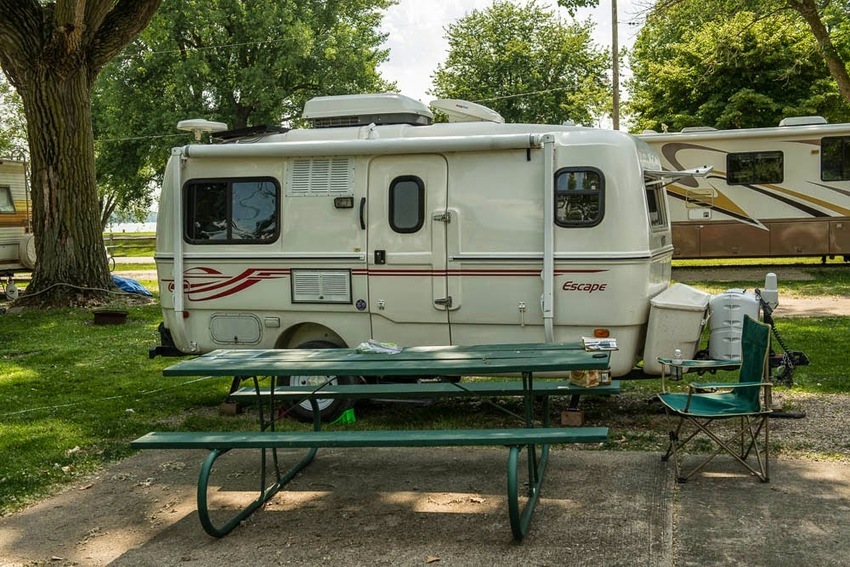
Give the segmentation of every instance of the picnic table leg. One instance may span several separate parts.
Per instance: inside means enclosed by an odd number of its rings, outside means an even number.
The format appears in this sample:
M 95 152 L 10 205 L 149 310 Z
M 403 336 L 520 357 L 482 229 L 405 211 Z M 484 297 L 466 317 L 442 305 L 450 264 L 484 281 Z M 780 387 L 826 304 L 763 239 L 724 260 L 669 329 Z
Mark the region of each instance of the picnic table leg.
M 524 508 L 520 509 L 519 498 L 519 483 L 518 476 L 519 456 L 522 446 L 510 446 L 508 462 L 508 494 L 509 516 L 513 535 L 515 539 L 522 539 L 527 532 L 530 521 L 539 498 L 549 453 L 549 444 L 542 445 L 538 456 L 536 445 L 530 444 L 525 446 L 527 452 L 528 480 L 528 489 L 527 500 Z M 524 398 L 525 424 L 526 428 L 534 428 L 533 415 L 533 377 L 531 372 L 522 372 Z M 544 408 L 548 411 L 548 403 L 544 403 Z
M 520 510 L 519 497 L 519 483 L 518 478 L 519 454 L 524 446 L 510 446 L 508 462 L 508 498 L 509 516 L 513 535 L 515 539 L 522 539 L 526 534 L 539 497 L 543 481 L 545 468 L 548 461 L 549 445 L 541 445 L 541 453 L 538 460 L 535 444 L 526 446 L 530 475 L 528 481 L 529 488 L 525 507 Z
M 203 464 L 199 476 L 197 494 L 197 505 L 200 522 L 204 530 L 213 537 L 222 537 L 228 534 L 245 519 L 268 501 L 286 484 L 291 480 L 312 461 L 317 452 L 317 448 L 311 448 L 303 458 L 282 475 L 276 448 L 266 449 L 261 450 L 261 470 L 259 496 L 246 507 L 232 517 L 221 527 L 214 526 L 210 515 L 208 493 L 209 480 L 215 461 L 230 449 L 215 449 L 210 451 Z M 269 423 L 264 420 L 262 401 L 258 405 L 260 430 L 275 430 L 275 415 L 274 390 L 277 378 L 273 376 L 271 380 L 271 393 L 269 407 Z M 267 453 L 271 450 L 276 481 L 272 484 L 267 486 Z M 255 375 L 253 381 L 255 390 L 259 397 L 259 382 Z M 315 414 L 318 415 L 318 408 L 311 398 Z M 320 420 L 314 426 L 316 430 L 320 430 Z
M 533 377 L 531 372 L 523 372 L 523 399 L 525 414 L 525 428 L 534 428 L 533 401 L 534 403 L 533 392 Z M 534 445 L 528 445 L 528 465 L 529 485 L 531 486 L 536 480 L 538 468 L 537 455 Z
M 197 493 L 197 506 L 200 522 L 204 530 L 213 537 L 222 537 L 228 534 L 245 519 L 269 500 L 286 484 L 311 462 L 317 450 L 316 448 L 311 448 L 305 456 L 285 473 L 281 475 L 279 470 L 276 470 L 276 481 L 272 484 L 266 487 L 266 449 L 262 449 L 262 469 L 260 491 L 258 498 L 231 518 L 223 526 L 218 527 L 213 524 L 210 514 L 207 495 L 210 475 L 215 461 L 229 449 L 215 449 L 210 451 L 203 464 L 199 475 Z

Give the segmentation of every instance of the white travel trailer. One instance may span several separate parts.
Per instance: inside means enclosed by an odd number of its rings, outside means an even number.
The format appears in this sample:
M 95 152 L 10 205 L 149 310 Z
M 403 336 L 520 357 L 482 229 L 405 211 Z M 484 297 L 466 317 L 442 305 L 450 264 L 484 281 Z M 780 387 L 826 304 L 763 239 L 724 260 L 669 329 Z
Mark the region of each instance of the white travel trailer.
M 202 353 L 217 348 L 291 348 L 352 347 L 371 339 L 404 345 L 574 341 L 583 336 L 615 336 L 620 347 L 611 360 L 613 376 L 628 374 L 642 355 L 651 299 L 669 286 L 673 247 L 659 160 L 644 142 L 621 132 L 568 126 L 506 124 L 492 110 L 462 101 L 434 101 L 454 122 L 431 124 L 432 114 L 425 105 L 401 95 L 353 95 L 311 99 L 303 112 L 314 128 L 232 137 L 227 133 L 216 134 L 220 142 L 174 148 L 166 170 L 158 216 L 156 258 L 164 320 L 160 329 L 163 344 L 151 353 Z M 197 119 L 180 125 L 197 132 L 220 130 L 226 126 Z
M 31 270 L 35 264 L 35 247 L 31 227 L 31 207 L 27 181 L 26 162 L 12 159 L 0 159 L 0 275 L 9 276 L 18 271 Z
M 708 163 L 714 166 L 713 174 L 701 179 L 682 179 L 668 186 L 675 258 L 810 256 L 841 256 L 850 262 L 850 124 L 829 124 L 821 117 L 784 118 L 779 127 L 730 130 L 717 130 L 710 128 L 688 128 L 676 133 L 645 133 L 639 136 L 660 155 L 664 169 L 678 170 Z

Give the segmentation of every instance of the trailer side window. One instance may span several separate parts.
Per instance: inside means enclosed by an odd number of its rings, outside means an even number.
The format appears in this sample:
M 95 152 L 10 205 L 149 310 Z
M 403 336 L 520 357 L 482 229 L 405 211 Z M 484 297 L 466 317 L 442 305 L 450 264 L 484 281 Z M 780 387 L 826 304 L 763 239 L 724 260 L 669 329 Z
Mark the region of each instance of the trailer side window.
M 424 182 L 417 176 L 401 176 L 392 180 L 389 189 L 389 222 L 392 229 L 399 233 L 414 233 L 421 229 L 424 223 L 425 199 L 425 189 Z
M 186 212 L 185 235 L 189 242 L 203 244 L 231 243 L 250 244 L 270 243 L 277 238 L 279 210 L 278 205 L 280 191 L 277 182 L 271 179 L 255 179 L 191 181 L 185 185 Z
M 768 151 L 764 152 L 731 153 L 727 155 L 727 184 L 732 185 L 780 183 L 784 180 L 784 162 L 783 151 Z
M 663 191 L 661 184 L 656 181 L 646 178 L 645 184 L 648 212 L 651 228 L 661 228 L 666 226 Z
M 821 139 L 821 179 L 824 181 L 833 181 L 846 180 L 850 179 L 850 137 L 845 136 L 843 137 L 826 137 Z
M 594 168 L 565 168 L 558 171 L 555 178 L 555 220 L 557 225 L 565 227 L 588 226 L 594 226 L 602 220 L 604 205 L 604 178 L 601 172 Z
M 0 213 L 15 213 L 16 211 L 13 199 L 12 200 L 11 188 L 8 186 L 0 186 Z

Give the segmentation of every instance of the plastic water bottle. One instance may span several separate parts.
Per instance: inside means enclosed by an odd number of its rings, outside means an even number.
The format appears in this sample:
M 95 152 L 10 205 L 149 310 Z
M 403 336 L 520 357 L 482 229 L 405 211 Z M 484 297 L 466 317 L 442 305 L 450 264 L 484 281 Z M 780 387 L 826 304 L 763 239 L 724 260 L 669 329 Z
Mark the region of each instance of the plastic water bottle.
M 683 379 L 682 355 L 681 349 L 677 348 L 674 351 L 674 359 L 672 367 L 673 372 L 672 373 L 671 380 L 678 381 Z

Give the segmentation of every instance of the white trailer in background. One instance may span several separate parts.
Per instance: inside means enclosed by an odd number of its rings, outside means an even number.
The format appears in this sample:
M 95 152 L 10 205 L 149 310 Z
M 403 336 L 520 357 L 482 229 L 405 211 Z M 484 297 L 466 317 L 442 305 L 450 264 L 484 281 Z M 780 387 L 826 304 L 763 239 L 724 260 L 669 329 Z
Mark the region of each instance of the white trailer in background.
M 850 260 L 850 124 L 827 124 L 822 117 L 799 117 L 782 120 L 779 127 L 730 130 L 716 130 L 712 128 L 688 128 L 676 133 L 646 133 L 638 135 L 660 155 L 664 169 L 675 170 L 709 164 L 715 166 L 712 174 L 704 178 L 682 179 L 668 186 L 675 258 L 826 256 L 843 256 L 845 261 Z
M 27 179 L 27 165 L 25 161 L 9 159 L 0 159 L 0 275 L 9 276 L 18 271 L 33 270 L 35 263 L 35 247 L 31 227 L 31 205 Z
M 567 126 L 504 124 L 495 112 L 463 101 L 435 101 L 434 106 L 447 110 L 454 122 L 431 124 L 432 114 L 423 104 L 398 94 L 313 98 L 303 112 L 314 128 L 240 135 L 216 134 L 221 142 L 174 148 L 166 172 L 158 214 L 156 257 L 164 321 L 161 330 L 163 345 L 152 352 L 202 353 L 218 348 L 353 347 L 371 338 L 404 346 L 569 341 L 588 336 L 616 337 L 619 348 L 612 358 L 611 374 L 628 374 L 642 357 L 660 354 L 643 352 L 651 299 L 669 286 L 673 246 L 659 159 L 644 142 L 621 132 Z M 194 120 L 181 125 L 197 132 L 220 130 L 224 125 Z

